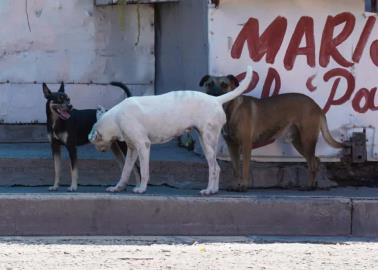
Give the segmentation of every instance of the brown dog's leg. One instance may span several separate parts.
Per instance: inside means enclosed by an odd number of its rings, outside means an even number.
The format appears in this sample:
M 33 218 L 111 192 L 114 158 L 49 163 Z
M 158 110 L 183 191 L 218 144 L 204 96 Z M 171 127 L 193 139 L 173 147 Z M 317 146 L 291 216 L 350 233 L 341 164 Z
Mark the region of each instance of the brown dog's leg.
M 232 191 L 241 191 L 240 189 L 242 180 L 240 176 L 240 145 L 236 142 L 232 142 L 228 140 L 225 140 L 227 144 L 232 164 L 233 170 L 234 178 L 232 182 L 227 189 L 227 190 Z
M 240 186 L 240 191 L 247 191 L 248 189 L 250 177 L 250 166 L 251 154 L 252 146 L 250 142 L 249 141 L 244 141 L 242 146 L 243 162 L 243 167 L 242 171 L 243 173 L 242 182 Z M 252 181 L 251 186 L 253 186 L 253 178 Z
M 235 142 L 231 142 L 226 140 L 233 168 L 233 172 L 235 177 L 238 178 L 240 177 L 240 146 L 239 144 Z
M 299 132 L 294 135 L 292 143 L 297 150 L 306 160 L 308 165 L 309 181 L 309 185 L 308 189 L 315 189 L 317 184 L 316 181 L 316 175 L 319 168 L 319 159 L 315 155 L 315 151 L 317 140 L 318 132 L 311 132 L 311 128 L 307 128 L 307 132 Z
M 310 182 L 310 186 L 312 189 L 316 189 L 317 185 L 316 176 L 319 169 L 320 162 L 319 158 L 314 155 L 311 157 L 311 161 L 309 163 Z

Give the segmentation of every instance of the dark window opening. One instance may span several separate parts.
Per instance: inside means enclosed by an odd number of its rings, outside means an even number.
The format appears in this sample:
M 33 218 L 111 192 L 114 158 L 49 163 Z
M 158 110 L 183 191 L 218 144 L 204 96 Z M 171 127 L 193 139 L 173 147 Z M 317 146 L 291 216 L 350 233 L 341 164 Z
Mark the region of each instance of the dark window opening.
M 377 3 L 378 1 L 376 0 L 365 0 L 365 11 L 370 12 L 377 13 L 378 9 Z

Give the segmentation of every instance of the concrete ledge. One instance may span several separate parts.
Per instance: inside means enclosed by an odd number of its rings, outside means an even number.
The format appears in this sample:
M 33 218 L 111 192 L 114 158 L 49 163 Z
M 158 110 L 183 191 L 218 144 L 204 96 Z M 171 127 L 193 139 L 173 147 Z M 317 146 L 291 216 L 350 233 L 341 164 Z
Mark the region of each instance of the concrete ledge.
M 28 186 L 53 185 L 54 171 L 49 143 L 19 143 L 17 144 L 0 144 L 0 186 L 8 186 L 19 185 Z M 154 185 L 167 185 L 179 188 L 205 188 L 208 180 L 208 165 L 204 158 L 177 146 L 174 141 L 168 144 L 160 145 L 154 145 L 151 152 L 150 171 L 151 178 L 150 183 Z M 79 164 L 79 185 L 107 185 L 114 184 L 120 178 L 120 170 L 111 154 L 97 152 L 92 145 L 87 145 L 78 148 Z M 308 186 L 306 164 L 287 164 L 253 163 L 250 169 L 253 180 L 253 188 L 282 187 Z M 230 162 L 219 161 L 221 169 L 220 184 L 221 189 L 228 189 L 235 180 Z M 62 173 L 62 183 L 67 185 L 70 181 L 69 164 L 66 151 L 63 149 L 64 159 Z M 319 187 L 331 187 L 337 184 L 328 180 L 323 165 L 318 178 Z
M 162 195 L 154 196 L 146 195 L 140 196 L 125 194 L 82 194 L 24 194 L 0 195 L 0 235 L 34 235 L 45 236 L 52 235 L 56 236 L 69 235 L 189 235 L 285 235 L 308 236 L 312 235 L 333 236 L 341 236 L 350 235 L 351 209 L 350 200 L 341 198 L 308 198 L 292 197 L 280 198 L 276 197 L 266 198 L 257 196 L 241 197 L 216 196 L 210 197 L 188 196 L 170 196 Z
M 366 236 L 370 237 L 374 236 L 378 236 L 378 200 L 377 199 L 373 200 L 353 200 L 353 209 L 352 234 L 355 236 Z
M 24 125 L 0 124 L 0 143 L 22 143 L 26 142 L 33 143 L 43 142 L 47 142 L 47 136 L 46 125 L 40 124 L 28 125 Z

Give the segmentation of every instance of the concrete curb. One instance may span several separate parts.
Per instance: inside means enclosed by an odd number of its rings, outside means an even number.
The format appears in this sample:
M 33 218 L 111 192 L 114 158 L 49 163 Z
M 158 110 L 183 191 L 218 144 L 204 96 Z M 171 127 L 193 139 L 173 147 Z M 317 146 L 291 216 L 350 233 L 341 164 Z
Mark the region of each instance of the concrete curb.
M 189 235 L 207 235 L 211 236 L 230 235 L 270 235 L 323 236 L 351 236 L 351 200 L 343 198 L 257 197 L 224 197 L 216 196 L 208 197 L 186 196 L 142 196 L 119 194 L 100 194 L 61 194 L 57 195 L 45 194 L 26 194 L 0 195 L 0 212 L 3 216 L 0 220 L 0 235 L 5 236 L 38 236 L 113 235 Z M 360 229 L 360 236 L 364 234 Z

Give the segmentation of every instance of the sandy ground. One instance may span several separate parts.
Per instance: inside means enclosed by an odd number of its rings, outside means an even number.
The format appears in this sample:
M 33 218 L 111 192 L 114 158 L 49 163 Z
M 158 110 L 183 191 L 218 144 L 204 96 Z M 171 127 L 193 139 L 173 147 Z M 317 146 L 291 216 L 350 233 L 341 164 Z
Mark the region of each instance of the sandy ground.
M 303 238 L 236 238 L 218 237 L 214 238 L 192 237 L 139 237 L 117 238 L 113 237 L 45 238 L 13 238 L 0 238 L 0 269 L 120 269 L 231 269 L 354 269 L 378 269 L 378 242 L 370 241 L 363 241 L 359 239 Z

